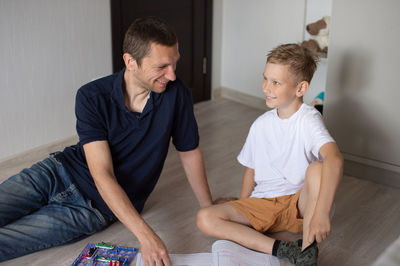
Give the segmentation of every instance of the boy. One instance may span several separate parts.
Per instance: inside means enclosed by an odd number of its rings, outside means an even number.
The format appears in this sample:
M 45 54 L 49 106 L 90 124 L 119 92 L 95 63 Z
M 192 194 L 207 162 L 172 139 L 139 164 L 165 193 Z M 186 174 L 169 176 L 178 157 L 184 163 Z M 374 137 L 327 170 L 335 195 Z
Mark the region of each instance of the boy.
M 218 238 L 231 240 L 251 249 L 270 254 L 289 261 L 297 265 L 317 265 L 318 249 L 317 244 L 326 239 L 330 232 L 330 212 L 336 191 L 342 175 L 343 159 L 334 141 L 326 129 L 319 113 L 316 109 L 303 103 L 303 97 L 307 90 L 316 67 L 317 58 L 306 49 L 296 44 L 279 45 L 269 53 L 263 77 L 262 89 L 266 96 L 266 105 L 274 109 L 263 114 L 252 125 L 245 143 L 238 157 L 238 161 L 247 167 L 244 174 L 240 199 L 201 209 L 197 217 L 197 225 L 205 234 Z M 303 239 L 293 242 L 286 242 L 273 239 L 262 233 L 270 232 L 289 231 L 293 233 L 303 232 Z

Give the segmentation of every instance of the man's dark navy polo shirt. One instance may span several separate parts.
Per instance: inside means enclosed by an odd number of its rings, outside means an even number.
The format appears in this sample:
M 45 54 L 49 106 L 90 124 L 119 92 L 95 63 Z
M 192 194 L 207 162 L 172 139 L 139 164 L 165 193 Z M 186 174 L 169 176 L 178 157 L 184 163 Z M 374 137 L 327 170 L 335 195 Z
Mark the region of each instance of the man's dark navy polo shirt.
M 90 142 L 106 140 L 110 147 L 115 175 L 118 182 L 125 191 L 139 213 L 142 209 L 146 200 L 154 188 L 159 177 L 167 154 L 171 137 L 176 149 L 180 151 L 188 151 L 197 148 L 199 141 L 197 124 L 194 116 L 192 100 L 190 91 L 179 79 L 169 82 L 166 89 L 163 93 L 151 93 L 142 113 L 136 113 L 129 111 L 125 105 L 122 86 L 124 70 L 120 72 L 91 82 L 78 89 L 75 109 L 77 120 L 76 126 L 79 139 L 79 144 L 67 147 L 58 157 L 84 195 L 93 201 L 94 205 L 104 214 L 110 217 L 114 216 L 101 197 L 96 188 L 86 162 L 83 145 Z

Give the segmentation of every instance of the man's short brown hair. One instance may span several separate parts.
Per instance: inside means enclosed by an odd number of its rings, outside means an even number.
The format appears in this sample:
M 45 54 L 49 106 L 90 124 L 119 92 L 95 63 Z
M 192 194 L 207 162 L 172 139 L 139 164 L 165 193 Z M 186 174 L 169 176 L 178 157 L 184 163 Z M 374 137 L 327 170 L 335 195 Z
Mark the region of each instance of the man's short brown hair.
M 123 53 L 129 53 L 136 61 L 139 67 L 140 66 L 143 58 L 148 54 L 150 49 L 151 43 L 156 43 L 161 45 L 170 46 L 174 46 L 177 42 L 177 38 L 175 33 L 173 29 L 163 20 L 158 18 L 152 17 L 146 17 L 137 19 L 131 24 L 126 33 L 123 44 Z
M 304 80 L 310 83 L 317 66 L 318 56 L 306 48 L 301 46 L 298 44 L 284 44 L 278 46 L 269 52 L 267 56 L 267 63 L 271 63 L 287 65 L 289 66 L 292 73 L 296 77 L 296 82 L 300 82 Z

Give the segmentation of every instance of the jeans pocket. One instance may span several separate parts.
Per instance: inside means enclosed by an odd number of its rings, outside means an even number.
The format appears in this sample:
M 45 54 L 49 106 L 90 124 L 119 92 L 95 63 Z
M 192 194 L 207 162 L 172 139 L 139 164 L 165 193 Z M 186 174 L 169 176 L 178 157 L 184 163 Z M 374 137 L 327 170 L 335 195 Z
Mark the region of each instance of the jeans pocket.
M 94 207 L 92 202 L 91 200 L 87 200 L 87 202 L 89 206 L 96 215 L 101 222 L 102 223 L 102 227 L 104 227 L 110 224 L 111 222 L 111 220 L 110 222 L 108 218 L 106 221 L 106 219 L 100 211 L 101 210 L 98 210 L 95 206 Z
M 67 207 L 73 209 L 80 209 L 82 213 L 86 213 L 88 215 L 88 219 L 93 222 L 93 233 L 105 227 L 110 223 L 94 205 L 93 207 L 92 201 L 83 196 L 77 187 L 72 183 L 67 189 L 63 191 L 58 193 L 51 198 L 49 203 L 53 203 Z

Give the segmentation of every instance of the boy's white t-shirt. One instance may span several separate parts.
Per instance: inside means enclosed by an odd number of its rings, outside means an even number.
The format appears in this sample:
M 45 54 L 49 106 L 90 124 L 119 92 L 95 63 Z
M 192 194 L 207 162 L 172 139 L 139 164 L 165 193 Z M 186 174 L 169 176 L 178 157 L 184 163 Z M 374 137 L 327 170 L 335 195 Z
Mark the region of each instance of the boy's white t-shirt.
M 321 160 L 319 153 L 320 147 L 329 142 L 334 142 L 323 122 L 322 117 L 319 112 L 315 108 L 303 103 L 297 112 L 287 119 L 280 119 L 277 113 L 277 109 L 268 111 L 256 119 L 252 125 L 245 143 L 240 153 L 237 158 L 242 165 L 255 170 L 254 180 L 256 185 L 250 197 L 263 198 L 270 198 L 293 194 L 297 192 L 303 185 L 307 167 L 314 161 Z

